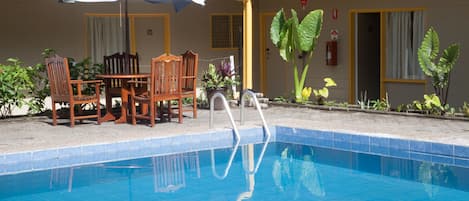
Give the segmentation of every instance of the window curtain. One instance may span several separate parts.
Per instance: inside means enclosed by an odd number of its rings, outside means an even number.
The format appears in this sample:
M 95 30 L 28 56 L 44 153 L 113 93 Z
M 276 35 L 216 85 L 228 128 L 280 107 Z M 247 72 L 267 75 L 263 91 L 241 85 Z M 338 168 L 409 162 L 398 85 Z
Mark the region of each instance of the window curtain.
M 423 39 L 424 32 L 423 27 L 423 11 L 413 11 L 411 12 L 393 12 L 387 13 L 386 18 L 387 25 L 386 30 L 386 77 L 393 79 L 424 79 L 423 74 L 418 63 L 417 51 Z
M 124 43 L 123 25 L 119 17 L 107 16 L 88 16 L 88 33 L 89 51 L 92 63 L 103 63 L 103 56 L 113 54 L 119 52 L 123 52 L 125 48 Z

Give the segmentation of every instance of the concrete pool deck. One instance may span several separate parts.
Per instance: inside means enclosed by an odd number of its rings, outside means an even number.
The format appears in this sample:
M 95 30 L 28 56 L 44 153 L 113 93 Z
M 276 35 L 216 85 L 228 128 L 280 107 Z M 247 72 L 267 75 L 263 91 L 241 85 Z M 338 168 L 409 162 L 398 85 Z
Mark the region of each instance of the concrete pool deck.
M 67 119 L 60 120 L 58 126 L 51 126 L 52 119 L 45 117 L 25 117 L 0 120 L 0 154 L 34 151 L 55 148 L 79 146 L 91 144 L 100 144 L 167 136 L 198 134 L 209 131 L 209 110 L 198 110 L 198 119 L 191 118 L 192 114 L 187 111 L 183 124 L 177 123 L 177 118 L 169 122 L 158 123 L 152 128 L 144 124 L 133 125 L 129 124 L 114 124 L 114 122 L 105 122 L 98 126 L 94 121 L 86 121 L 82 124 L 78 123 L 74 128 L 70 128 Z M 295 108 L 273 106 L 263 110 L 267 123 L 271 126 L 283 126 L 366 135 L 378 137 L 396 138 L 440 143 L 465 146 L 469 146 L 469 121 L 435 119 L 431 118 L 421 118 L 409 116 L 388 115 L 348 111 L 331 111 L 303 108 Z M 261 121 L 257 111 L 252 108 L 246 108 L 246 124 L 241 128 L 250 127 L 261 127 Z M 214 126 L 213 130 L 231 128 L 228 117 L 224 111 L 215 111 Z M 232 108 L 232 112 L 236 122 L 239 126 L 239 108 Z

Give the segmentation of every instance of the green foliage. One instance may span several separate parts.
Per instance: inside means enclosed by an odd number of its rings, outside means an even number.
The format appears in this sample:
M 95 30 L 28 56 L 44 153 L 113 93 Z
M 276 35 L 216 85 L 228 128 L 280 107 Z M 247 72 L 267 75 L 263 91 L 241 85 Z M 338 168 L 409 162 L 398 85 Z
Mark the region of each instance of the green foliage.
M 427 95 L 426 93 L 424 96 L 424 100 L 425 101 L 421 102 L 417 100 L 413 101 L 412 106 L 417 110 L 427 114 L 441 115 L 444 114 L 445 109 L 441 102 L 439 97 L 435 94 Z
M 6 65 L 0 64 L 0 117 L 3 118 L 11 115 L 13 107 L 21 107 L 29 102 L 26 101 L 27 95 L 31 93 L 34 86 L 33 80 L 31 79 L 30 75 L 33 68 L 29 66 L 22 66 L 22 63 L 17 59 L 9 58 Z
M 408 112 L 408 110 L 412 108 L 412 105 L 410 104 L 401 104 L 397 106 L 396 111 L 399 112 Z
M 94 80 L 96 79 L 96 75 L 101 74 L 104 72 L 103 64 L 92 64 L 91 62 L 91 58 L 88 57 L 83 60 L 79 62 L 77 62 L 72 58 L 68 58 L 69 63 L 70 75 L 71 79 L 74 80 Z M 83 85 L 82 88 L 82 93 L 85 94 L 89 95 L 94 93 L 94 86 L 88 85 Z
M 313 92 L 316 98 L 317 103 L 321 105 L 325 103 L 323 102 L 328 98 L 329 94 L 328 86 L 329 87 L 333 87 L 337 86 L 335 82 L 332 78 L 327 78 L 329 77 L 325 78 L 324 77 L 325 86 L 321 89 L 314 89 Z
M 288 102 L 286 98 L 282 96 L 278 96 L 280 97 L 276 97 L 272 100 L 275 102 L 281 102 L 285 103 Z
M 463 116 L 469 117 L 469 104 L 466 102 L 464 102 L 462 106 L 462 108 L 460 108 L 460 111 L 465 115 Z
M 307 55 L 309 60 L 311 60 L 315 48 L 322 28 L 323 20 L 323 10 L 318 9 L 310 12 L 306 15 L 300 24 L 296 11 L 292 9 L 291 12 L 292 16 L 287 20 L 282 8 L 273 18 L 270 30 L 271 38 L 274 45 L 279 48 L 279 53 L 283 60 L 293 63 L 294 77 L 294 85 L 295 99 L 298 103 L 303 101 L 302 92 L 307 73 L 309 66 L 309 61 L 306 62 L 303 60 L 304 65 L 301 74 L 301 80 L 299 77 L 299 71 L 296 60 L 296 55 Z
M 44 102 L 46 97 L 50 95 L 49 90 L 49 86 L 45 64 L 42 62 L 32 66 L 23 66 L 20 60 L 11 58 L 7 60 L 10 63 L 5 65 L 0 64 L 0 117 L 4 118 L 5 117 L 10 116 L 14 107 L 20 107 L 27 105 L 29 114 L 44 112 L 45 103 Z M 89 57 L 81 62 L 76 63 L 73 59 L 69 59 L 70 63 L 71 78 L 73 79 L 92 80 L 96 78 L 96 75 L 102 73 L 102 65 L 98 64 L 91 64 Z M 45 49 L 42 53 L 42 58 L 46 58 L 56 53 L 54 49 Z M 87 94 L 93 93 L 94 89 L 85 86 L 82 93 Z
M 28 113 L 39 113 L 44 111 L 45 99 L 50 94 L 47 75 L 45 63 L 41 62 L 32 67 L 33 69 L 29 71 L 29 75 L 31 78 L 35 86 L 32 90 L 31 99 L 28 104 L 29 108 Z M 48 48 L 46 48 L 41 54 L 43 58 L 45 58 L 55 54 L 55 50 Z
M 386 92 L 386 97 L 381 99 L 372 100 L 370 101 L 371 105 L 371 107 L 373 110 L 386 111 L 390 111 L 391 106 L 389 102 L 388 94 Z
M 210 63 L 208 69 L 203 73 L 202 78 L 202 87 L 205 89 L 217 89 L 226 88 L 238 84 L 237 79 L 232 79 L 232 75 L 233 77 L 235 75 L 230 72 L 232 71 L 227 69 L 222 62 L 221 66 L 218 67 L 218 70 L 215 66 L 215 65 Z
M 436 95 L 442 99 L 443 105 L 447 103 L 448 92 L 450 80 L 450 73 L 456 63 L 460 53 L 460 48 L 458 44 L 452 44 L 447 48 L 443 52 L 440 58 L 438 58 L 439 52 L 439 36 L 432 26 L 427 32 L 418 51 L 418 58 L 420 66 L 423 72 L 428 76 L 432 78 L 432 84 L 435 90 Z

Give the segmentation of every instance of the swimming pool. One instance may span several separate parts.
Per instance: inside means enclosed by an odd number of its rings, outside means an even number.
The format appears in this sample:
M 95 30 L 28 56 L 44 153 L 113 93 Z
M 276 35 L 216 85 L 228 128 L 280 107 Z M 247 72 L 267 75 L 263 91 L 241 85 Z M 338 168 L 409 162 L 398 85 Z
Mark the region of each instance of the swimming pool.
M 44 154 L 30 153 L 31 157 L 40 155 L 45 163 L 34 162 L 30 165 L 38 170 L 50 163 L 62 167 L 57 169 L 42 168 L 43 170 L 9 175 L 8 171 L 14 165 L 7 165 L 3 170 L 4 176 L 0 176 L 0 200 L 244 200 L 305 200 L 469 200 L 469 172 L 467 164 L 467 148 L 451 145 L 382 138 L 281 127 L 275 127 L 274 143 L 270 144 L 258 172 L 254 174 L 247 173 L 255 164 L 262 145 L 249 146 L 250 143 L 263 141 L 259 137 L 262 132 L 255 129 L 243 133 L 243 142 L 225 178 L 219 178 L 227 167 L 228 159 L 231 153 L 230 132 L 214 132 L 209 141 L 197 141 L 195 136 L 189 141 L 164 139 L 171 146 L 167 147 L 160 144 L 159 148 L 143 153 L 150 157 L 103 163 L 91 163 L 92 160 L 107 160 L 112 156 L 116 158 L 127 158 L 141 151 L 121 153 L 107 150 L 102 158 L 92 155 L 73 160 L 72 151 L 56 150 L 52 156 L 57 158 L 54 162 Z M 85 147 L 73 148 L 82 155 L 89 152 Z M 71 163 L 87 164 L 88 165 L 67 167 L 66 162 Z M 208 147 L 220 147 L 214 152 L 212 164 L 212 155 Z M 184 153 L 176 147 L 178 143 L 187 149 Z M 24 161 L 11 164 L 21 164 L 28 166 Z M 249 159 L 249 151 L 255 154 Z

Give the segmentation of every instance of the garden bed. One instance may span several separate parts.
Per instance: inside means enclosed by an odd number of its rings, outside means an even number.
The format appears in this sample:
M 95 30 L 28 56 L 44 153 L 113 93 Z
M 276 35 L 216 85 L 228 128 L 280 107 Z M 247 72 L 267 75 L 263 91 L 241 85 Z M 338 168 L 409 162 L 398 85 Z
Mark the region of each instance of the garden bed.
M 465 117 L 462 113 L 457 113 L 453 116 L 445 115 L 438 115 L 424 114 L 417 112 L 405 112 L 389 111 L 385 111 L 369 109 L 362 109 L 357 105 L 337 106 L 322 105 L 306 104 L 289 103 L 279 102 L 271 102 L 268 104 L 275 106 L 305 108 L 334 111 L 360 112 L 369 113 L 379 114 L 394 115 L 414 117 L 432 118 L 436 119 L 453 120 L 469 121 L 469 117 Z

